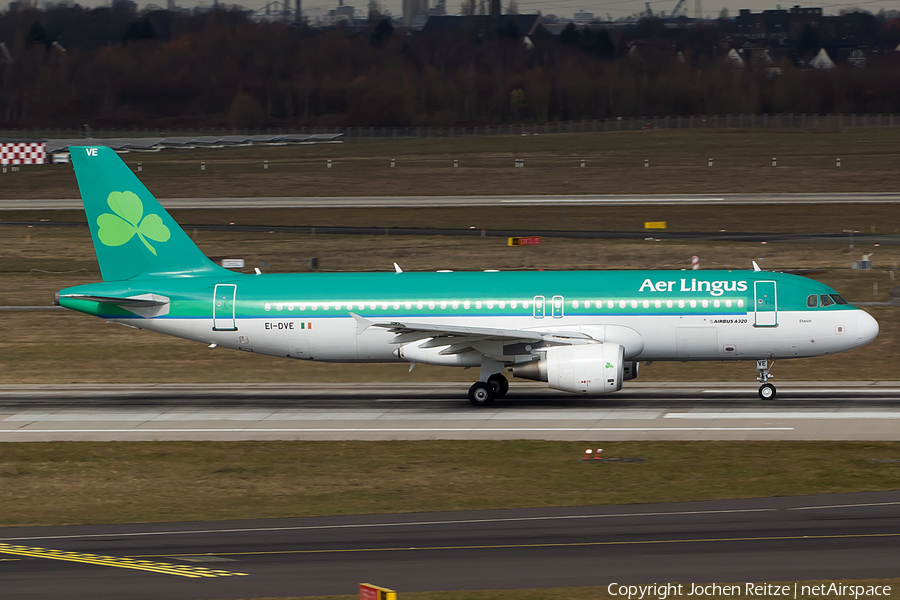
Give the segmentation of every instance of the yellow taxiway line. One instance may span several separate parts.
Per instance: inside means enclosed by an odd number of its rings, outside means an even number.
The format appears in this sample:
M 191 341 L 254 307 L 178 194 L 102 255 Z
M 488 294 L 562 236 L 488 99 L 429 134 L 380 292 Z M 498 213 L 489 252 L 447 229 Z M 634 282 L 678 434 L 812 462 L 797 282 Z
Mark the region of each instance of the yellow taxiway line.
M 143 560 L 81 553 L 0 543 L 0 554 L 7 554 L 20 556 L 89 564 L 137 570 L 193 578 L 207 578 L 237 576 L 243 576 L 248 574 L 183 565 Z

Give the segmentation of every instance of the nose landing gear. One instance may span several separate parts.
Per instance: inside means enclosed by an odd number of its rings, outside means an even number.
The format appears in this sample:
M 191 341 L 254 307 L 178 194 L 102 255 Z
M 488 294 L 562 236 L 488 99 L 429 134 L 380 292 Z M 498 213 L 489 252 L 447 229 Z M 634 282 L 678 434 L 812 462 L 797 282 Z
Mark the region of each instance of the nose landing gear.
M 769 365 L 769 361 L 765 359 L 760 360 L 757 360 L 757 364 L 756 368 L 758 372 L 757 380 L 761 383 L 761 385 L 758 392 L 761 399 L 766 400 L 773 400 L 776 396 L 777 391 L 774 385 L 768 382 L 769 379 L 775 377 L 769 373 L 775 362 L 773 359 Z

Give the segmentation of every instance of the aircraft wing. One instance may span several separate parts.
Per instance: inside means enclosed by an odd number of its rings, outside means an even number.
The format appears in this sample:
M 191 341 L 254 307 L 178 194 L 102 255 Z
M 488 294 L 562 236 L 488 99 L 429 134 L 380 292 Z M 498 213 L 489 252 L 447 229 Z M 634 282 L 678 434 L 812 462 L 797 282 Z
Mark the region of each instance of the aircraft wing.
M 400 343 L 433 337 L 476 337 L 488 340 L 510 342 L 541 341 L 545 338 L 541 333 L 532 331 L 462 326 L 455 326 L 440 324 L 432 324 L 420 322 L 383 322 L 373 321 L 372 326 L 384 328 L 405 338 Z
M 448 346 L 441 354 L 453 354 L 474 349 L 488 356 L 504 356 L 503 346 L 515 344 L 550 342 L 556 344 L 585 343 L 581 340 L 591 340 L 590 336 L 579 332 L 541 331 L 448 325 L 416 321 L 389 321 L 371 320 L 351 313 L 358 322 L 357 332 L 361 333 L 370 327 L 384 328 L 397 335 L 388 343 L 401 345 L 422 340 L 427 340 L 420 348 L 434 348 Z

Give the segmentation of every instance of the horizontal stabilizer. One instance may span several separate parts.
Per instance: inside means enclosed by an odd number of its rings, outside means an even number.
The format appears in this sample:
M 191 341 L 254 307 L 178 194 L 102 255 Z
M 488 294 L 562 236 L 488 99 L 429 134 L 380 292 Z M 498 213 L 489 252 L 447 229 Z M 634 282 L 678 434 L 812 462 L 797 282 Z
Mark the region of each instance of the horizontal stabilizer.
M 92 301 L 107 305 L 118 307 L 144 318 L 150 318 L 167 315 L 169 311 L 169 297 L 150 293 L 126 297 L 106 296 L 74 293 L 61 295 L 59 299 Z
M 68 294 L 61 297 L 72 299 L 92 301 L 103 303 L 112 304 L 124 307 L 147 307 L 162 306 L 169 303 L 169 298 L 153 294 L 147 294 L 130 297 L 122 297 L 102 296 L 82 294 Z

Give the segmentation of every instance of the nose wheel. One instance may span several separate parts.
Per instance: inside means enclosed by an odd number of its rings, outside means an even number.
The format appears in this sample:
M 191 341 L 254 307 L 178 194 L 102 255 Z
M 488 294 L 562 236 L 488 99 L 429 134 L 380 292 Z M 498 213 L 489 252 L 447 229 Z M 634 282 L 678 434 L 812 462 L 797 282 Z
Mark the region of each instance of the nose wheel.
M 770 369 L 774 366 L 774 360 L 772 360 L 770 365 L 769 360 L 763 359 L 761 360 L 757 360 L 757 367 L 758 374 L 757 379 L 761 384 L 758 392 L 761 399 L 764 400 L 772 400 L 776 397 L 777 391 L 774 385 L 768 382 L 769 379 L 773 377 L 770 373 Z

